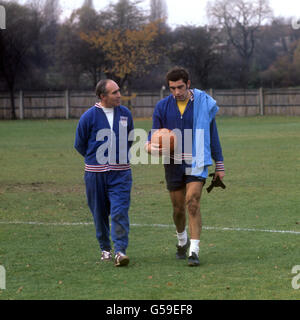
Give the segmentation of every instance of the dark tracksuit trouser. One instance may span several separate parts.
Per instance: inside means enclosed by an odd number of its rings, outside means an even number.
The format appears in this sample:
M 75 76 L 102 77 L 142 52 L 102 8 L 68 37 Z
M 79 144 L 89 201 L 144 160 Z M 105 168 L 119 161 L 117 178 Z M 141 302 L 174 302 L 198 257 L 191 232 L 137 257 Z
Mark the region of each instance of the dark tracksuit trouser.
M 129 218 L 128 213 L 130 205 L 130 195 L 132 184 L 132 179 L 131 170 L 123 170 L 121 171 L 93 172 L 86 172 L 84 177 L 86 186 L 86 193 L 88 205 L 93 216 L 96 232 L 96 237 L 99 243 L 101 250 L 110 251 L 111 249 L 110 235 L 111 233 L 111 239 L 114 245 L 114 251 L 117 252 L 122 251 L 125 255 L 128 245 L 129 223 Z M 111 231 L 110 233 L 109 215 L 111 222 Z

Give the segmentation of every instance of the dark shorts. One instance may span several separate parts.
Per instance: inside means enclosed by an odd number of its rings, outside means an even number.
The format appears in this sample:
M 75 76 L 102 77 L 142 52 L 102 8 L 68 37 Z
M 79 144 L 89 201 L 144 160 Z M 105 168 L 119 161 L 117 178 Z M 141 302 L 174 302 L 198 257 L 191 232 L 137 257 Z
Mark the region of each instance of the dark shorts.
M 165 171 L 165 177 L 167 185 L 167 189 L 170 191 L 174 191 L 179 190 L 185 187 L 187 183 L 194 182 L 203 182 L 203 185 L 205 185 L 206 179 L 201 177 L 198 177 L 190 175 L 186 175 L 186 170 L 185 165 L 181 164 L 166 164 L 164 165 Z

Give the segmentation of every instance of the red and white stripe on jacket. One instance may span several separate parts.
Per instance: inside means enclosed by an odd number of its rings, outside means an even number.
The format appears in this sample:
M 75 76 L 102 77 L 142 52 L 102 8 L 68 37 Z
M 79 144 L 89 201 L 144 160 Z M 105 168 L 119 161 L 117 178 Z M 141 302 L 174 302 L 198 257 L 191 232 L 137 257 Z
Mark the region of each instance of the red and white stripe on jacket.
M 113 164 L 95 165 L 91 165 L 85 164 L 85 171 L 90 172 L 101 172 L 114 171 L 118 171 L 127 170 L 131 169 L 131 168 L 130 164 Z

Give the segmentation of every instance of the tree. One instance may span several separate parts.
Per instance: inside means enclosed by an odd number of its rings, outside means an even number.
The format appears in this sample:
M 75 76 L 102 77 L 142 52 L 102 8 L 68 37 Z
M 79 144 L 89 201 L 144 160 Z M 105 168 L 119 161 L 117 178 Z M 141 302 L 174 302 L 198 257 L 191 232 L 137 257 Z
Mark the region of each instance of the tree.
M 33 56 L 34 52 L 34 47 L 38 45 L 37 41 L 39 37 L 41 25 L 41 20 L 37 11 L 25 6 L 22 6 L 16 3 L 10 3 L 4 2 L 5 8 L 9 17 L 7 20 L 7 25 L 5 30 L 0 30 L 0 77 L 3 79 L 10 94 L 11 106 L 11 115 L 12 119 L 16 119 L 15 103 L 14 98 L 14 93 L 17 82 L 25 76 L 30 78 L 31 70 L 30 65 L 34 60 Z
M 268 86 L 275 87 L 279 87 L 300 86 L 300 40 L 299 40 L 292 43 L 288 48 L 289 52 L 283 55 L 280 55 L 271 65 L 268 69 L 261 74 L 263 83 Z
M 99 50 L 104 53 L 105 61 L 104 71 L 107 77 L 114 79 L 119 85 L 121 89 L 127 87 L 128 93 L 130 95 L 132 79 L 137 78 L 148 72 L 153 65 L 157 63 L 161 54 L 155 45 L 155 41 L 160 33 L 160 21 L 148 22 L 149 16 L 138 6 L 142 1 L 120 0 L 102 13 L 103 26 L 96 31 L 92 32 L 81 32 L 81 38 Z
M 94 9 L 93 0 L 84 0 L 82 7 L 85 7 L 90 9 Z
M 61 27 L 57 43 L 57 58 L 59 62 L 60 73 L 62 73 L 64 81 L 70 87 L 90 87 L 91 85 L 95 87 L 101 76 L 104 66 L 104 56 L 101 48 L 96 48 L 91 44 L 85 41 L 80 37 L 80 33 L 86 33 L 95 32 L 103 27 L 101 14 L 99 14 L 93 9 L 87 6 L 83 6 L 83 7 L 74 11 L 71 16 Z M 82 82 L 81 79 L 85 79 Z
M 55 69 L 57 65 L 56 47 L 58 34 L 60 29 L 59 18 L 61 13 L 61 9 L 59 4 L 59 0 L 43 0 L 41 10 L 42 24 L 38 47 L 40 51 L 38 57 L 39 67 L 36 73 L 35 79 L 36 83 L 41 83 L 44 88 L 52 87 L 53 85 L 49 79 L 55 79 Z M 56 80 L 52 81 L 56 83 Z
M 256 42 L 256 34 L 261 26 L 271 18 L 272 12 L 268 0 L 216 0 L 212 3 L 209 3 L 207 7 L 207 14 L 212 24 L 220 28 L 221 27 L 225 28 L 229 42 L 235 49 L 242 60 L 243 63 L 240 75 L 240 82 L 243 87 L 247 87 L 249 79 L 249 75 L 251 64 Z
M 167 10 L 167 6 L 165 0 L 150 0 L 150 21 L 155 21 L 159 20 L 164 21 L 167 19 L 168 15 Z
M 59 0 L 44 0 L 43 10 L 44 20 L 48 25 L 55 24 L 58 22 L 61 12 L 60 6 L 59 4 Z
M 180 65 L 188 69 L 193 79 L 193 82 L 198 84 L 205 88 L 207 87 L 209 74 L 213 67 L 217 62 L 218 56 L 215 50 L 215 44 L 212 39 L 209 32 L 207 32 L 205 28 L 192 26 L 181 26 L 174 30 L 171 35 L 172 41 L 171 39 L 172 44 L 168 53 L 168 57 L 173 64 Z
M 137 30 L 126 29 L 124 30 L 117 29 L 107 30 L 103 29 L 97 32 L 93 32 L 88 34 L 81 33 L 81 38 L 95 47 L 103 50 L 106 63 L 105 72 L 107 76 L 115 80 L 122 89 L 126 82 L 130 91 L 131 78 L 134 76 L 138 77 L 146 73 L 152 65 L 153 65 L 159 60 L 159 55 L 151 45 L 158 34 L 158 28 L 157 23 L 152 22 L 144 25 Z
M 114 4 L 107 10 L 109 14 L 106 24 L 109 29 L 127 30 L 127 29 L 131 30 L 135 30 L 139 28 L 139 27 L 147 22 L 147 17 L 138 5 L 142 2 L 139 0 L 132 1 L 128 0 L 120 0 L 115 4 Z

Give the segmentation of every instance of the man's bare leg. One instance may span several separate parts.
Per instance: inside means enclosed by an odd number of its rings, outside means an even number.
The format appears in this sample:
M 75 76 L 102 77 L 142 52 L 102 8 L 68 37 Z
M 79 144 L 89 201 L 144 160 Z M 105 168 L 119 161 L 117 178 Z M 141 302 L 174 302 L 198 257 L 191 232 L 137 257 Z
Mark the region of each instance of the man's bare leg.
M 186 204 L 188 213 L 189 221 L 189 230 L 191 241 L 189 256 L 189 265 L 194 266 L 199 265 L 198 254 L 199 256 L 199 249 L 200 237 L 202 230 L 202 221 L 200 209 L 200 201 L 202 192 L 203 184 L 202 182 L 189 182 L 186 187 Z M 195 257 L 193 253 L 197 255 Z
M 177 259 L 185 259 L 190 244 L 190 240 L 188 238 L 186 230 L 186 211 L 185 196 L 186 196 L 185 192 L 185 188 L 175 191 L 170 191 L 170 197 L 172 202 L 173 208 L 173 220 L 176 227 L 177 238 L 178 240 L 176 256 Z
M 188 212 L 189 222 L 189 230 L 191 238 L 192 239 L 200 239 L 200 235 L 202 230 L 202 222 L 200 208 L 200 201 L 202 192 L 203 184 L 202 182 L 191 182 L 187 184 L 186 189 L 186 204 Z
M 186 209 L 185 200 L 185 189 L 182 189 L 174 191 L 170 191 L 170 196 L 173 207 L 173 220 L 176 227 L 176 229 L 178 233 L 182 233 L 185 229 L 186 225 L 186 212 L 185 214 Z

